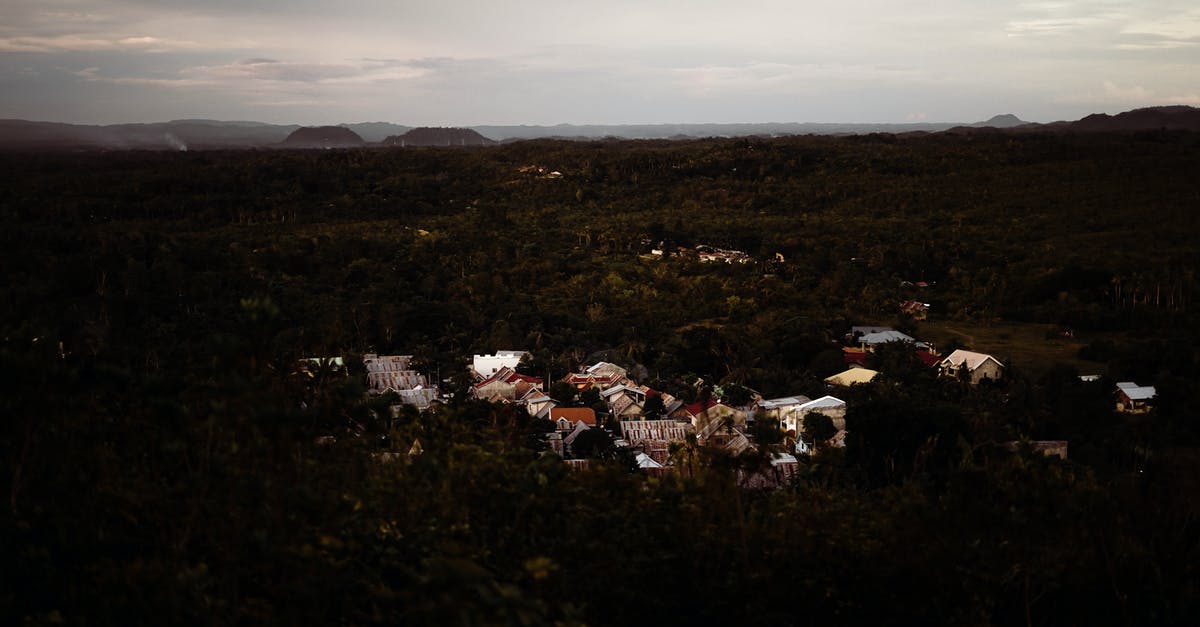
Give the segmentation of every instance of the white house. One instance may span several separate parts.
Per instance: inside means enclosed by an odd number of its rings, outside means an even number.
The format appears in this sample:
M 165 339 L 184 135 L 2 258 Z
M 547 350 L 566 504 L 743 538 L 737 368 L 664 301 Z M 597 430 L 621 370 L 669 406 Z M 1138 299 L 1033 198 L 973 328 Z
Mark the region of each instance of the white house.
M 760 400 L 756 405 L 758 410 L 762 412 L 765 418 L 773 420 L 780 425 L 784 424 L 789 418 L 794 422 L 796 413 L 803 404 L 810 402 L 811 399 L 806 396 L 795 396 L 772 399 Z
M 495 374 L 505 367 L 515 370 L 524 356 L 528 354 L 528 351 L 500 350 L 491 355 L 473 355 L 472 369 L 477 377 L 485 379 Z
M 939 363 L 940 376 L 957 377 L 966 376 L 971 384 L 977 384 L 986 379 L 995 381 L 1001 378 L 1004 367 L 1002 363 L 991 355 L 958 349 L 954 351 Z M 964 371 L 969 374 L 964 375 Z
M 836 446 L 843 446 L 846 425 L 845 418 L 847 407 L 845 401 L 829 395 L 802 404 L 792 416 L 794 420 L 785 420 L 785 429 L 793 431 L 797 434 L 796 447 L 796 452 L 809 452 L 808 446 L 800 436 L 803 431 L 805 418 L 809 415 L 818 413 L 829 417 L 837 431 L 834 437 L 830 441 Z

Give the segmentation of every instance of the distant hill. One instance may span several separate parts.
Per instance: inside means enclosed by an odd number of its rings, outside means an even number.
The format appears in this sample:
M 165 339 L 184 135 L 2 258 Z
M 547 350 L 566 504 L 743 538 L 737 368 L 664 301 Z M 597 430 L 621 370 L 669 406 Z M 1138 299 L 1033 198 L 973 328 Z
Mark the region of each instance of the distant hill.
M 1168 130 L 1200 130 L 1200 110 L 1194 107 L 1178 105 L 1145 108 L 1128 111 L 1112 116 L 1105 114 L 1093 114 L 1068 125 L 1071 130 L 1089 132 L 1103 131 L 1120 132 L 1163 129 Z
M 295 125 L 274 125 L 255 122 L 224 122 L 209 120 L 177 120 L 161 123 L 96 126 L 17 120 L 0 120 L 0 150 L 51 151 L 80 150 L 181 150 L 265 147 L 282 141 L 299 126 Z
M 880 133 L 933 132 L 949 129 L 959 123 L 932 123 L 893 124 L 843 123 L 740 123 L 672 124 L 596 125 L 577 125 L 563 124 L 552 126 L 521 125 L 517 126 L 476 126 L 470 127 L 486 136 L 502 141 L 532 139 L 559 139 L 596 140 L 606 138 L 637 139 L 677 139 L 686 138 L 806 135 L 840 135 Z
M 474 129 L 449 127 L 444 128 L 434 127 L 418 127 L 400 135 L 389 136 L 381 143 L 386 146 L 404 146 L 411 147 L 434 146 L 476 146 L 495 145 L 497 142 L 482 135 Z
M 679 140 L 708 137 L 735 137 L 797 135 L 845 135 L 879 133 L 899 134 L 906 133 L 947 132 L 966 134 L 984 134 L 1026 132 L 1132 132 L 1164 129 L 1200 131 L 1200 109 L 1188 106 L 1164 106 L 1138 109 L 1114 115 L 1094 114 L 1079 120 L 1042 124 L 1025 122 L 1013 114 L 1000 114 L 982 122 L 964 123 L 859 124 L 855 123 L 767 123 L 511 126 L 476 126 L 464 128 L 415 128 L 383 122 L 368 122 L 302 129 L 299 125 L 281 125 L 247 121 L 228 121 L 189 119 L 147 124 L 86 125 L 18 120 L 0 120 L 0 151 L 181 150 L 202 150 L 283 147 L 347 147 L 374 144 L 411 146 L 475 146 L 532 139 L 564 139 L 594 141 L 609 139 L 666 139 Z
M 1029 123 L 1019 119 L 1018 117 L 1012 114 L 1001 114 L 992 117 L 988 120 L 969 125 L 975 127 L 1010 128 L 1021 126 Z
M 302 127 L 292 132 L 282 143 L 282 147 L 295 148 L 345 148 L 362 146 L 366 143 L 361 136 L 349 129 L 341 126 L 320 126 L 316 127 Z
M 393 135 L 399 135 L 407 132 L 414 127 L 393 124 L 388 122 L 364 122 L 360 123 L 340 124 L 338 125 L 349 129 L 361 136 L 365 141 L 373 143 L 378 143 Z
M 1175 105 L 1137 109 L 1113 115 L 1103 114 L 1093 114 L 1076 121 L 1063 121 L 1046 124 L 1026 123 L 1015 125 L 995 125 L 991 121 L 1011 116 L 997 116 L 985 123 L 951 128 L 948 132 L 963 134 L 1021 132 L 1121 133 L 1162 130 L 1183 131 L 1200 131 L 1200 109 L 1188 106 Z M 1010 122 L 1006 119 L 1000 122 Z

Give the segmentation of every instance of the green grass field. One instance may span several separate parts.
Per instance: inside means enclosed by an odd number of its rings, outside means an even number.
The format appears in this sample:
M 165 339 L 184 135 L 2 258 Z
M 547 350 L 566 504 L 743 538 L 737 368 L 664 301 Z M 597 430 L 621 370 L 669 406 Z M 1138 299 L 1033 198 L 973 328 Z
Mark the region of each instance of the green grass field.
M 921 340 L 934 343 L 940 353 L 945 354 L 952 341 L 956 341 L 964 348 L 993 355 L 997 358 L 1018 368 L 1035 373 L 1043 372 L 1055 364 L 1062 363 L 1076 367 L 1081 374 L 1102 374 L 1106 365 L 1102 363 L 1078 359 L 1078 350 L 1088 342 L 1088 338 L 1047 337 L 1057 329 L 1054 325 L 1029 323 L 1001 322 L 986 326 L 955 321 L 928 320 L 918 323 L 917 337 Z

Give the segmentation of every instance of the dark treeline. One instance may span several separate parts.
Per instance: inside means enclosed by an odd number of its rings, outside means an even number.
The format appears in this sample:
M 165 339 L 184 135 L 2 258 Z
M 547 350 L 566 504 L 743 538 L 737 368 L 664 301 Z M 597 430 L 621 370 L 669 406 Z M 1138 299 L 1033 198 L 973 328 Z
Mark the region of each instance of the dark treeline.
M 0 609 L 12 624 L 129 624 L 573 624 L 1194 624 L 1198 608 L 1196 379 L 1199 137 L 1184 132 L 1115 136 L 883 136 L 586 143 L 536 141 L 482 149 L 299 151 L 0 156 L 0 256 L 8 297 L 0 301 L 0 485 L 6 498 L 0 508 Z M 843 368 L 837 340 L 852 324 L 889 323 L 919 335 L 922 322 L 897 318 L 897 303 L 910 297 L 930 301 L 936 318 L 974 325 L 1011 321 L 1053 324 L 1088 338 L 1080 357 L 1095 362 L 1106 379 L 1086 384 L 1064 363 L 1011 363 L 1007 382 L 977 389 L 935 379 L 908 354 L 885 350 L 874 358 L 884 380 L 848 392 L 848 447 L 805 462 L 800 479 L 783 491 L 737 489 L 729 468 L 763 462 L 693 448 L 679 453 L 696 470 L 690 478 L 647 479 L 615 461 L 578 474 L 539 456 L 541 428 L 520 410 L 461 401 L 468 356 L 506 347 L 533 351 L 532 372 L 557 378 L 600 355 L 631 367 L 644 381 L 688 398 L 694 378 L 747 385 L 769 396 L 824 394 L 820 379 Z M 424 372 L 449 380 L 461 399 L 432 413 L 387 419 L 387 399 L 365 400 L 359 378 L 293 376 L 299 357 L 345 355 L 355 375 L 363 352 L 413 354 Z M 1114 413 L 1111 382 L 1126 379 L 1157 385 L 1160 403 L 1149 415 Z M 993 444 L 1012 439 L 1070 439 L 1071 461 L 997 453 Z M 743 250 L 755 260 L 746 264 L 701 263 L 693 256 L 649 255 L 701 244 Z M 409 459 L 414 438 L 426 452 Z

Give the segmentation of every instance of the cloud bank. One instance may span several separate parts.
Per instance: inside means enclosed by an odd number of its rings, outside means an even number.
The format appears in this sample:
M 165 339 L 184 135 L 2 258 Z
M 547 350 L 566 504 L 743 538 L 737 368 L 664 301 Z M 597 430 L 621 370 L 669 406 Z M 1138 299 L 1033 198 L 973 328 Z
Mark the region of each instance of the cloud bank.
M 515 4 L 462 0 L 423 2 L 268 0 L 258 2 L 154 0 L 8 0 L 0 16 L 0 116 L 100 123 L 204 116 L 312 124 L 375 119 L 411 124 L 504 124 L 805 121 L 834 122 L 972 121 L 1007 111 L 1038 121 L 1076 118 L 1094 111 L 1196 101 L 1200 88 L 1200 9 L 1188 2 L 1068 0 L 1006 4 L 931 0 L 907 4 L 870 0 L 843 7 L 827 3 L 750 0 L 736 4 L 702 0 L 587 3 L 535 0 Z

